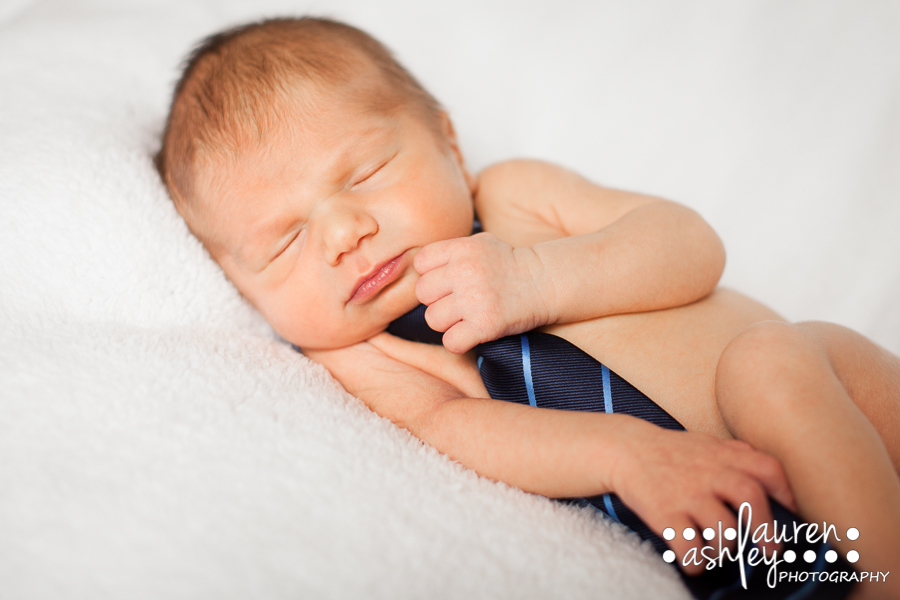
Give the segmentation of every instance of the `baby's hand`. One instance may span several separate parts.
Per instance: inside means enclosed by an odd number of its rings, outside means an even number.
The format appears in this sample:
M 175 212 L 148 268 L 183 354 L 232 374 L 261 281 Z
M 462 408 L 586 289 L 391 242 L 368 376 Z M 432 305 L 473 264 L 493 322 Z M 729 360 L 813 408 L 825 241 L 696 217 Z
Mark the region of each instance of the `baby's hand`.
M 415 255 L 414 266 L 421 276 L 416 285 L 416 295 L 420 302 L 428 305 L 425 315 L 427 323 L 435 330 L 444 332 L 443 345 L 452 352 L 464 353 L 479 343 L 530 330 L 550 322 L 553 291 L 551 282 L 537 254 L 529 247 L 515 248 L 486 232 L 473 236 L 442 241 L 426 245 Z
M 796 510 L 793 494 L 779 462 L 770 455 L 757 451 L 748 443 L 737 440 L 724 440 L 702 433 L 673 431 L 657 428 L 656 432 L 635 440 L 636 446 L 625 451 L 612 473 L 612 487 L 624 502 L 638 514 L 656 534 L 663 535 L 665 528 L 674 528 L 675 538 L 667 542 L 676 554 L 677 564 L 682 565 L 682 559 L 692 547 L 696 547 L 698 565 L 691 562 L 681 568 L 688 574 L 698 574 L 706 568 L 706 561 L 699 554 L 702 547 L 708 544 L 718 549 L 718 540 L 704 541 L 702 533 L 706 527 L 718 532 L 718 522 L 722 521 L 722 532 L 729 527 L 737 529 L 737 519 L 728 506 L 737 511 L 743 502 L 749 502 L 752 508 L 751 534 L 760 524 L 773 522 L 768 495 L 792 510 Z M 692 541 L 685 540 L 682 531 L 692 527 L 697 534 Z M 762 544 L 768 557 L 776 547 L 774 543 Z M 734 549 L 736 541 L 722 543 Z

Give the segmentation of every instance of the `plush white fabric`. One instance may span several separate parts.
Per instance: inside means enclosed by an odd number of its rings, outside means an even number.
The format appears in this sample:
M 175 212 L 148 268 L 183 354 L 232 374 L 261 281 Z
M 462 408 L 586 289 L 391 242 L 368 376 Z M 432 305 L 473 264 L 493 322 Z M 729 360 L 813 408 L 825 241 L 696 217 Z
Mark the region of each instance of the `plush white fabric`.
M 400 0 L 312 2 L 79 2 L 8 0 L 0 12 L 0 598 L 362 597 L 383 598 L 686 598 L 673 572 L 644 546 L 594 516 L 479 478 L 375 415 L 340 389 L 326 372 L 284 346 L 230 285 L 180 221 L 150 164 L 179 62 L 193 42 L 220 27 L 260 16 L 310 12 L 341 18 L 368 30 L 390 45 L 451 112 L 473 168 L 524 154 L 562 162 L 603 183 L 665 195 L 697 208 L 720 232 L 730 253 L 724 282 L 764 300 L 792 319 L 823 318 L 852 326 L 900 352 L 900 235 L 900 37 L 900 6 L 891 2 L 519 2 L 434 4 Z

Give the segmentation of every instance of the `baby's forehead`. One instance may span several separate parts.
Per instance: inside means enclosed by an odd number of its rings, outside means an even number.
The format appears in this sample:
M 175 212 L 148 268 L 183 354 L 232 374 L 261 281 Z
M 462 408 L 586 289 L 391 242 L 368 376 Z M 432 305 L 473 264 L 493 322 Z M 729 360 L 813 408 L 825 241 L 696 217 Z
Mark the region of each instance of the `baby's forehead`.
M 372 103 L 368 95 L 349 92 L 343 87 L 337 85 L 334 89 L 323 88 L 306 95 L 303 102 L 277 112 L 269 125 L 268 130 L 257 139 L 236 149 L 233 162 L 252 172 L 265 171 L 271 178 L 285 171 L 316 171 L 315 165 L 328 165 L 338 168 L 388 143 L 402 131 L 423 125 L 403 108 L 389 110 Z

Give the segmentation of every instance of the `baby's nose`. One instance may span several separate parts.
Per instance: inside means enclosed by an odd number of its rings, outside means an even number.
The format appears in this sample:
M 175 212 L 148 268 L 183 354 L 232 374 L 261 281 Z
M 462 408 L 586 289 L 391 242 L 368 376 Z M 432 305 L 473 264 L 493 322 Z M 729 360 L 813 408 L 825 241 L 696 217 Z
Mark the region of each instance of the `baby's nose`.
M 375 234 L 378 230 L 378 225 L 376 220 L 366 212 L 353 210 L 346 207 L 335 207 L 326 217 L 323 226 L 323 242 L 325 250 L 325 258 L 329 265 L 336 266 L 345 254 L 356 249 L 364 238 Z

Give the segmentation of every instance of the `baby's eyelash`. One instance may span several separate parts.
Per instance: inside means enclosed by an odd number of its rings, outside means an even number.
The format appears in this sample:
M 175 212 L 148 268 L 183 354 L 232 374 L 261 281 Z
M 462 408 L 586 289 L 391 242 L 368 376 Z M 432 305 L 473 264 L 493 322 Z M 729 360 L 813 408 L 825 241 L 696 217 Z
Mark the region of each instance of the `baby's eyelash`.
M 303 230 L 302 228 L 292 237 L 291 237 L 289 241 L 281 248 L 277 252 L 272 258 L 273 261 L 282 255 L 299 237 Z
M 392 156 L 380 164 L 374 169 L 366 174 L 361 178 L 352 184 L 355 186 L 369 179 L 384 168 L 386 166 L 393 160 L 397 153 L 395 152 Z
M 370 172 L 360 179 L 356 181 L 354 185 L 361 183 L 367 180 L 380 171 L 387 163 L 387 161 Z

